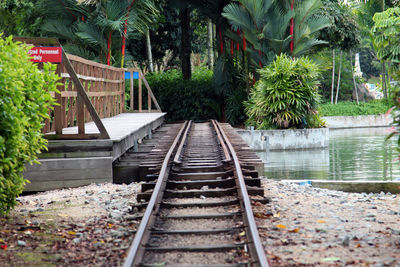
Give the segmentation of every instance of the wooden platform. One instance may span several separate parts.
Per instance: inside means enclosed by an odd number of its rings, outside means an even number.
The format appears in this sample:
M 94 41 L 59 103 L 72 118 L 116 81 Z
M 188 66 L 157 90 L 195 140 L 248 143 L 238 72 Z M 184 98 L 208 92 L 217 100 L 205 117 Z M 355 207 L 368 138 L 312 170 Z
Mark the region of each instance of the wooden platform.
M 27 165 L 26 170 L 23 174 L 26 179 L 30 180 L 30 183 L 26 185 L 25 191 L 42 191 L 67 187 L 75 187 L 95 183 L 112 182 L 112 163 L 122 155 L 129 149 L 137 145 L 138 140 L 150 135 L 154 129 L 158 128 L 163 123 L 164 119 L 165 113 L 123 113 L 114 117 L 102 119 L 102 121 L 109 134 L 111 139 L 107 140 L 102 139 L 86 140 L 49 140 L 48 151 L 41 154 L 40 159 L 41 164 Z M 97 133 L 99 132 L 93 122 L 85 124 L 86 133 Z M 78 127 L 63 128 L 63 133 L 69 134 L 78 133 Z

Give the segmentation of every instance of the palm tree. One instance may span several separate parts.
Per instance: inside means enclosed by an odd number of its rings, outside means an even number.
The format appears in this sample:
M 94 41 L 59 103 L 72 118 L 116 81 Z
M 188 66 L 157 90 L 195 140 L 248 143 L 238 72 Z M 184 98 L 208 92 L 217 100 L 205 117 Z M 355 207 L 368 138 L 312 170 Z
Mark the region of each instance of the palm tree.
M 275 55 L 282 53 L 286 53 L 290 54 L 290 42 L 292 36 L 287 34 L 290 26 L 290 19 L 294 18 L 293 56 L 300 56 L 308 52 L 315 46 L 327 42 L 316 39 L 318 32 L 330 25 L 328 19 L 316 15 L 317 10 L 322 6 L 321 0 L 307 0 L 295 2 L 293 12 L 290 7 L 290 3 L 283 1 L 278 4 L 272 0 L 239 0 L 238 3 L 232 3 L 225 7 L 222 14 L 232 26 L 233 31 L 240 31 L 242 39 L 249 43 L 246 47 L 252 57 L 252 61 L 257 65 L 267 65 L 274 59 Z M 228 36 L 238 41 L 238 37 L 228 32 Z M 243 49 L 245 43 L 243 41 Z
M 153 4 L 152 0 L 123 0 L 119 1 L 103 0 L 80 1 L 68 0 L 60 0 L 58 1 L 52 1 L 47 3 L 47 19 L 43 26 L 43 31 L 48 34 L 54 35 L 59 38 L 66 41 L 66 50 L 75 54 L 95 59 L 101 62 L 105 62 L 109 65 L 121 61 L 121 67 L 124 63 L 125 49 L 125 42 L 126 38 L 133 38 L 140 34 L 145 35 L 148 24 L 152 23 L 158 12 Z M 134 3 L 135 12 L 131 12 Z

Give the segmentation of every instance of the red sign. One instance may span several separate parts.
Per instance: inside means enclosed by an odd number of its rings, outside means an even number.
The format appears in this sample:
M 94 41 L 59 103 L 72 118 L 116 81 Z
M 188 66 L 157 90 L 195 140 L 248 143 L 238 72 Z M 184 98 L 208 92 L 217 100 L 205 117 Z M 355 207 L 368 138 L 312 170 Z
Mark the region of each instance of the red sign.
M 32 56 L 32 60 L 30 61 L 37 62 L 46 62 L 57 63 L 61 63 L 62 59 L 62 52 L 61 47 L 34 47 L 27 52 Z

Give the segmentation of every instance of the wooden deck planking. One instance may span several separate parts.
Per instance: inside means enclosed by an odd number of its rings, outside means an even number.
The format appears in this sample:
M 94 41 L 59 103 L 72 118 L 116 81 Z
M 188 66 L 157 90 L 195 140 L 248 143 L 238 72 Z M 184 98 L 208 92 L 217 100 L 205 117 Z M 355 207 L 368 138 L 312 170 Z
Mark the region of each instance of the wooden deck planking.
M 102 119 L 103 123 L 109 134 L 111 139 L 73 140 L 49 140 L 48 147 L 48 151 L 44 152 L 40 155 L 40 165 L 26 165 L 26 170 L 23 174 L 26 179 L 30 180 L 30 183 L 26 185 L 25 191 L 40 191 L 87 185 L 91 183 L 113 182 L 112 163 L 136 144 L 138 140 L 148 136 L 151 132 L 163 124 L 165 113 L 125 113 L 109 118 Z M 99 133 L 96 126 L 93 122 L 85 123 L 86 134 Z M 78 127 L 63 128 L 63 134 L 73 134 L 78 132 Z

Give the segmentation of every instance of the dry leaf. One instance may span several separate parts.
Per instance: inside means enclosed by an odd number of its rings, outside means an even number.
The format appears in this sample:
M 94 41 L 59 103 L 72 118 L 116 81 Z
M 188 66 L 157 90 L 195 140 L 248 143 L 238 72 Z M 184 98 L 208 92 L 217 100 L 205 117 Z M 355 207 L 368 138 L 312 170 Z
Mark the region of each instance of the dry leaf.
M 292 230 L 288 230 L 290 231 L 288 232 L 297 233 L 299 232 L 299 228 L 296 228 Z
M 7 246 L 8 248 L 7 244 L 3 244 L 5 245 L 1 245 L 0 248 L 4 250 L 7 250 Z
M 71 235 L 76 235 L 76 232 L 72 231 L 69 231 L 68 234 Z
M 244 231 L 240 233 L 239 232 L 239 236 L 244 236 L 245 235 L 245 231 Z
M 320 219 L 316 221 L 319 223 L 325 223 L 327 222 L 323 219 Z
M 282 224 L 280 224 L 276 225 L 277 228 L 282 229 L 286 229 L 287 227 L 286 226 Z

